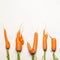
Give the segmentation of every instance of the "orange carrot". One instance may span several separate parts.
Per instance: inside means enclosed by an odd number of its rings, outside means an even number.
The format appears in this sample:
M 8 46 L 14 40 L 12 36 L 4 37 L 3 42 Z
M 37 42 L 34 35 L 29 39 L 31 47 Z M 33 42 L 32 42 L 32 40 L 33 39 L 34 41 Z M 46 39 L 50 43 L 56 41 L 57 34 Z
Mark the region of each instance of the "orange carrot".
M 20 37 L 20 41 L 22 44 L 23 46 L 24 42 L 22 35 Z
M 18 39 L 17 37 L 16 39 L 16 49 L 17 51 L 21 51 L 22 49 L 22 44 Z
M 52 51 L 54 51 L 55 53 L 56 49 L 56 38 L 51 38 L 51 45 L 52 43 L 51 47 Z
M 45 35 L 45 28 L 43 31 L 43 44 L 44 56 L 43 55 L 44 60 L 46 60 L 46 54 L 47 46 L 47 42 L 48 34 L 46 33 Z
M 34 34 L 34 39 L 33 48 L 31 48 L 30 44 L 27 42 L 28 51 L 32 54 L 34 54 L 36 52 L 38 43 L 38 33 L 36 31 Z
M 21 32 L 20 34 L 20 29 L 17 33 L 17 36 L 20 41 L 22 44 L 23 46 L 24 42 Z
M 10 43 L 9 43 L 6 31 L 6 29 L 4 29 L 4 34 L 6 46 L 6 49 L 9 49 L 10 47 Z
M 38 43 L 38 34 L 39 33 L 35 32 L 34 37 L 33 49 L 33 53 L 36 52 Z
M 27 41 L 27 47 L 29 52 L 31 53 L 32 51 L 32 49 L 29 43 Z
M 16 49 L 17 51 L 21 51 L 22 50 L 22 46 L 24 43 L 24 41 L 21 33 L 20 32 L 20 31 L 17 32 L 16 41 Z
M 45 34 L 45 29 L 43 32 L 43 50 L 46 51 L 47 49 L 47 42 L 48 34 Z
M 52 56 L 53 56 L 53 60 L 58 60 L 58 59 L 55 54 L 56 48 L 56 38 L 52 38 L 50 35 L 51 41 L 51 49 L 53 53 Z

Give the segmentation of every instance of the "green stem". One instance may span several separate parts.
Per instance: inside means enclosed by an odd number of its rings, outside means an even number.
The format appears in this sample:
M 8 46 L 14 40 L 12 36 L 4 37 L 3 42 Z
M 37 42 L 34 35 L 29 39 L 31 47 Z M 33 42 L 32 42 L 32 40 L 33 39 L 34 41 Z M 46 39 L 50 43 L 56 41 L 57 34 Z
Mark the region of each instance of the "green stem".
M 6 49 L 7 53 L 7 60 L 10 60 L 9 49 Z
M 34 60 L 34 53 L 32 56 L 32 60 Z
M 44 60 L 46 60 L 46 51 L 44 51 Z
M 55 60 L 55 53 L 53 51 L 53 60 Z
M 20 52 L 17 52 L 17 60 L 20 60 Z

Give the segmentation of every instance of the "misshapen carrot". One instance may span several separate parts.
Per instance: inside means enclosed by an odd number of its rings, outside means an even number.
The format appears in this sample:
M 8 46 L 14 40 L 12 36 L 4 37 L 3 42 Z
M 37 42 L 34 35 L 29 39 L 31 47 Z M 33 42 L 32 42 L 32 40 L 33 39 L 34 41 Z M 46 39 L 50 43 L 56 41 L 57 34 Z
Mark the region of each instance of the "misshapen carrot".
M 45 29 L 43 32 L 43 50 L 46 51 L 47 49 L 47 42 L 48 34 L 45 34 Z
M 20 31 L 17 32 L 16 41 L 16 49 L 17 51 L 21 51 L 22 50 L 22 46 L 24 43 L 23 37 L 21 37 L 22 35 L 20 32 Z
M 36 31 L 34 35 L 34 39 L 33 48 L 34 52 L 36 52 L 38 43 L 38 33 Z
M 56 38 L 51 38 L 51 48 L 54 53 L 56 50 Z
M 23 46 L 24 42 L 21 32 L 20 34 L 20 29 L 17 33 L 17 37 L 22 44 Z
M 6 46 L 6 49 L 9 49 L 10 47 L 10 43 L 9 43 L 6 31 L 6 29 L 4 29 L 4 34 Z
M 21 51 L 22 49 L 22 44 L 18 39 L 17 37 L 16 39 L 16 49 L 17 51 Z
M 32 49 L 30 45 L 27 41 L 27 43 L 28 51 L 32 54 L 36 53 L 38 42 L 38 33 L 36 31 L 34 34 L 34 41 Z

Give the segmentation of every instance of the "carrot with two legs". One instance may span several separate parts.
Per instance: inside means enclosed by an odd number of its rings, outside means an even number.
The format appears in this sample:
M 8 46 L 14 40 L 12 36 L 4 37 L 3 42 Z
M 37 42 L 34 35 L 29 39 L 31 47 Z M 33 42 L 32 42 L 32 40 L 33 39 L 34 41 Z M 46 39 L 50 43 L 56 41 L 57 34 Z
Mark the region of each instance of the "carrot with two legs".
M 34 56 L 37 50 L 38 40 L 38 33 L 36 31 L 34 34 L 34 41 L 32 49 L 30 45 L 27 41 L 27 46 L 28 50 L 32 57 L 32 60 L 34 60 Z

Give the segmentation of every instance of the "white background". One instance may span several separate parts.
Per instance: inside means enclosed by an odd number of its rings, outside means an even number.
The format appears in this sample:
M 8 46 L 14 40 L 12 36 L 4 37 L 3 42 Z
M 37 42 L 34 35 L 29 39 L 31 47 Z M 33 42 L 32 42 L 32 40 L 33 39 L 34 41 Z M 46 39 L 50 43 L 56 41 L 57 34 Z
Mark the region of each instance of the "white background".
M 35 31 L 37 31 L 39 36 L 38 42 L 38 46 L 36 54 L 37 58 L 37 60 L 42 60 L 43 51 L 42 46 L 42 37 L 43 29 L 46 28 L 46 30 L 51 36 L 56 38 L 57 40 L 57 47 L 56 54 L 59 59 L 60 59 L 60 45 L 59 47 L 60 41 L 60 0 L 0 0 L 0 60 L 7 60 L 6 57 L 5 43 L 4 38 L 3 29 L 6 28 L 9 40 L 11 44 L 10 53 L 11 60 L 17 60 L 16 56 L 17 54 L 15 48 L 15 42 L 16 34 L 18 30 L 20 27 L 21 23 L 23 23 L 22 28 L 22 34 L 24 38 L 25 44 L 24 42 L 23 48 L 21 54 L 21 60 L 31 60 L 31 56 L 28 51 L 27 48 L 27 40 L 31 45 L 32 47 L 33 41 L 33 36 Z M 51 44 L 51 41 L 49 37 L 47 41 L 48 41 L 47 58 L 46 56 L 47 60 L 52 60 Z

